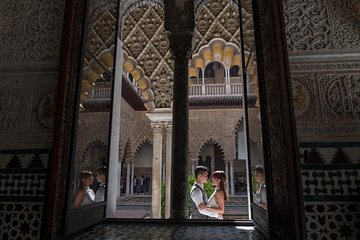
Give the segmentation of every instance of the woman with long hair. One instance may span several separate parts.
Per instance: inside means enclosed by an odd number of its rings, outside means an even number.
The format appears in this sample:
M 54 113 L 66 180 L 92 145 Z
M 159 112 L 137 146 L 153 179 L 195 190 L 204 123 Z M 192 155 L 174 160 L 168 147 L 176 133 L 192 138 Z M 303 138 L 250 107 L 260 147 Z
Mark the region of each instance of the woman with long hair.
M 223 219 L 223 216 L 225 208 L 225 203 L 227 199 L 227 196 L 225 186 L 226 176 L 224 172 L 222 171 L 215 171 L 211 176 L 211 181 L 213 185 L 215 188 L 215 190 L 209 199 L 207 205 L 204 204 L 202 207 L 216 213 L 218 213 L 218 219 Z
M 95 194 L 93 190 L 89 187 L 92 184 L 93 180 L 93 173 L 90 171 L 82 171 L 79 176 L 80 181 L 80 185 L 77 191 L 75 199 L 75 206 L 85 205 L 87 204 L 94 203 L 95 201 Z

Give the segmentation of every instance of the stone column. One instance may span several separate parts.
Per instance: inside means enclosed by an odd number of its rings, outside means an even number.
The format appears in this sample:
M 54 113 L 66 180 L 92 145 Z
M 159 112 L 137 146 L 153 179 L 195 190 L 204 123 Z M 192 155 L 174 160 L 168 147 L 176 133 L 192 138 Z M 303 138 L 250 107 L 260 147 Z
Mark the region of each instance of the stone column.
M 126 195 L 129 195 L 130 193 L 131 183 L 130 168 L 130 163 L 131 162 L 127 161 L 127 170 L 126 185 Z
M 231 94 L 231 90 L 230 75 L 230 69 L 226 68 L 225 71 L 225 79 L 226 87 L 225 91 L 226 89 L 226 94 Z
M 118 184 L 116 184 L 118 171 L 118 165 L 120 133 L 120 121 L 121 109 L 119 105 L 121 101 L 121 91 L 123 58 L 122 47 L 122 42 L 117 38 L 116 59 L 114 65 L 114 69 L 113 100 L 111 125 L 110 148 L 109 165 L 108 169 L 107 190 L 107 195 L 106 199 L 107 203 L 106 210 L 106 217 L 112 218 L 116 216 L 117 188 Z
M 151 123 L 151 125 L 153 129 L 153 148 L 152 171 L 152 217 L 155 218 L 161 218 L 161 184 L 162 162 L 162 138 L 163 124 L 161 123 Z
M 170 212 L 171 184 L 171 160 L 172 138 L 172 124 L 167 123 L 166 125 L 165 123 L 166 133 L 166 197 L 165 201 L 166 203 L 165 214 L 165 218 L 169 218 L 170 216 Z
M 121 193 L 120 187 L 121 183 L 122 166 L 122 161 L 119 161 L 118 166 L 118 172 L 117 185 L 116 183 L 117 189 L 117 196 L 120 197 Z
M 229 161 L 230 165 L 230 183 L 231 195 L 235 195 L 234 177 L 234 160 L 230 160 L 232 161 Z
M 188 146 L 189 120 L 188 97 L 188 63 L 190 55 L 192 35 L 192 32 L 184 32 L 180 33 L 170 33 L 170 48 L 173 54 L 174 62 L 173 98 L 173 129 L 172 152 L 172 174 L 171 197 L 171 208 L 170 210 L 171 218 L 178 219 L 184 219 L 188 218 L 188 210 L 187 206 L 188 202 Z
M 204 72 L 205 72 L 204 69 L 200 69 L 202 70 L 202 95 L 205 95 L 205 87 Z
M 188 158 L 188 142 L 189 120 L 188 97 L 189 86 L 188 75 L 188 65 L 191 53 L 192 39 L 195 25 L 194 8 L 194 0 L 177 0 L 175 1 L 164 1 L 165 13 L 165 28 L 168 33 L 170 48 L 174 62 L 173 97 L 173 128 L 172 151 L 172 165 L 171 172 L 172 176 L 171 185 L 171 197 L 170 214 L 172 219 L 187 219 L 188 217 Z
M 198 157 L 191 157 L 191 166 L 192 172 L 191 172 L 193 176 L 195 173 L 195 169 L 198 164 Z
M 130 189 L 131 187 L 130 192 L 132 194 L 134 193 L 133 189 L 134 191 L 134 163 L 132 160 L 131 165 L 131 173 L 130 180 L 131 182 Z
M 166 180 L 166 161 L 162 161 L 162 165 L 161 163 L 162 167 L 162 173 L 161 182 L 165 182 Z
M 227 160 L 225 160 L 225 166 L 226 182 L 226 188 L 228 193 L 230 193 L 229 184 L 229 180 L 230 176 L 229 171 L 229 161 Z

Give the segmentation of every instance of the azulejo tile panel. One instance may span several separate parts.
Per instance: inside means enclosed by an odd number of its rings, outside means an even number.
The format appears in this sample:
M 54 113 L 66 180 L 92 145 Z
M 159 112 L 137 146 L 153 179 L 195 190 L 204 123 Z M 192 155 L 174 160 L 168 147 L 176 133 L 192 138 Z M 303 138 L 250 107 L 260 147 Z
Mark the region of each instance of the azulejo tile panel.
M 306 221 L 307 239 L 349 239 L 360 239 L 360 164 L 356 163 L 349 163 L 347 155 L 341 151 L 337 150 L 332 159 L 322 158 L 320 153 L 312 163 L 302 164 L 302 178 L 303 192 L 305 203 L 305 213 Z
M 342 203 L 344 202 L 336 203 L 310 202 L 305 203 L 306 219 L 307 239 L 329 239 L 333 240 L 342 239 L 355 240 L 360 239 L 360 204 L 357 200 L 357 202 Z
M 0 202 L 0 224 L 1 228 L 0 235 L 0 239 L 4 240 L 11 239 L 39 239 L 40 235 L 42 209 L 43 203 L 30 203 L 20 202 L 16 203 L 12 202 Z
M 0 224 L 1 228 L 0 235 L 0 239 L 4 240 L 9 239 L 40 239 L 41 220 L 46 189 L 47 173 L 47 165 L 49 154 L 49 149 L 12 149 L 10 150 L 0 150 Z

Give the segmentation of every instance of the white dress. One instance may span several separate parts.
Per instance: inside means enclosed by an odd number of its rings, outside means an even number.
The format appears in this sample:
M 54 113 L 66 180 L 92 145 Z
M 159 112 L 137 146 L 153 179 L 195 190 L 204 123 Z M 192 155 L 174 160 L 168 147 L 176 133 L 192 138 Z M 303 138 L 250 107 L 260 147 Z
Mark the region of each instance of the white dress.
M 85 197 L 83 201 L 80 205 L 84 205 L 88 204 L 96 202 L 95 201 L 95 194 L 92 189 L 91 189 L 88 187 L 84 187 L 85 195 Z
M 219 208 L 219 206 L 216 201 L 215 198 L 215 194 L 217 190 L 215 190 L 212 194 L 208 200 L 208 201 L 207 205 L 211 207 L 218 208 Z M 221 215 L 216 218 L 218 219 L 223 219 L 223 216 Z

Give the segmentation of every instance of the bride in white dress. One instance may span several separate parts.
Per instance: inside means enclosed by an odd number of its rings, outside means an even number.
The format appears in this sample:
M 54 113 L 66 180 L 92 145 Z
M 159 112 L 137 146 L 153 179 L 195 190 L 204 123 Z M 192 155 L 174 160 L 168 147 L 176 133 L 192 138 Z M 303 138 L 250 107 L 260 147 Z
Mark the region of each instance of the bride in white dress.
M 215 171 L 211 176 L 211 180 L 214 187 L 215 185 L 215 190 L 209 199 L 207 205 L 203 205 L 202 207 L 216 213 L 218 213 L 218 219 L 223 219 L 224 210 L 225 206 L 225 201 L 227 200 L 227 196 L 225 188 L 226 174 L 222 171 Z

